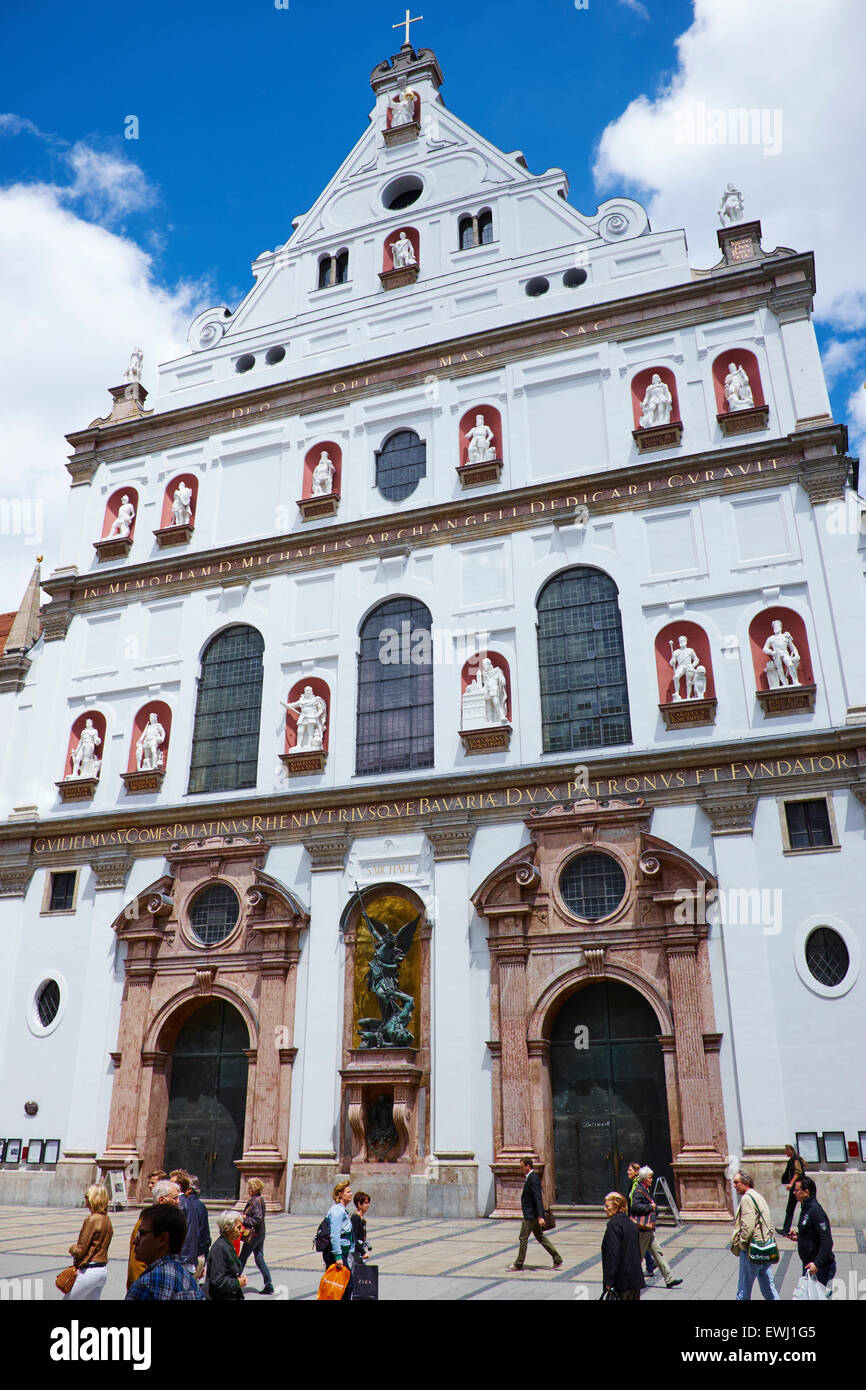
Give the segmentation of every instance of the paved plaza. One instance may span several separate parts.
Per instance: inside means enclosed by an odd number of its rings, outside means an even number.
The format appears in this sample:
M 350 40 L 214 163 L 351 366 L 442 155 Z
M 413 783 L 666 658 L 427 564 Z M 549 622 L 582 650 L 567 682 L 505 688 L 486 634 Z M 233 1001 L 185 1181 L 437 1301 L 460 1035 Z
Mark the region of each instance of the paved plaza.
M 380 1272 L 380 1297 L 384 1300 L 595 1300 L 601 1293 L 600 1245 L 604 1220 L 561 1220 L 551 1238 L 565 1261 L 555 1273 L 545 1252 L 531 1238 L 524 1272 L 516 1275 L 505 1272 L 515 1253 L 519 1226 L 517 1221 L 376 1219 L 372 1212 L 367 1231 Z M 20 1279 L 21 1285 L 0 1284 L 0 1296 L 61 1299 L 53 1278 L 68 1261 L 68 1248 L 77 1236 L 84 1210 L 2 1207 L 0 1211 L 0 1280 Z M 649 1282 L 643 1298 L 653 1301 L 732 1301 L 736 1295 L 737 1263 L 729 1251 L 730 1225 L 715 1228 L 703 1225 L 660 1228 L 660 1239 L 674 1273 L 685 1281 L 679 1289 L 666 1291 L 659 1275 Z M 322 1271 L 321 1257 L 311 1249 L 317 1218 L 282 1214 L 269 1216 L 265 1252 L 280 1300 L 312 1300 Z M 839 1279 L 845 1282 L 847 1298 L 855 1296 L 859 1280 L 866 1296 L 866 1236 L 861 1228 L 842 1227 L 833 1232 Z M 122 1299 L 125 1294 L 128 1243 L 137 1212 L 112 1213 L 114 1236 L 105 1299 Z M 794 1245 L 780 1238 L 781 1260 L 774 1279 L 783 1299 L 790 1299 L 800 1273 Z M 247 1302 L 256 1305 L 275 1301 L 258 1295 L 263 1280 L 252 1262 L 248 1264 Z M 216 1223 L 211 1212 L 211 1230 L 216 1236 Z

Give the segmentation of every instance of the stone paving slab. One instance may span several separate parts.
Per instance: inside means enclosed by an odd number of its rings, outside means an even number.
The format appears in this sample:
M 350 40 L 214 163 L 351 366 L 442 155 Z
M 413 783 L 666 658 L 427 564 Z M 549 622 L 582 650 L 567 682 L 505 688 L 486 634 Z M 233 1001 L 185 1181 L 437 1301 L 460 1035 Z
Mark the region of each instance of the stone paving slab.
M 600 1244 L 605 1222 L 596 1219 L 560 1220 L 551 1237 L 565 1264 L 555 1272 L 546 1253 L 530 1238 L 524 1270 L 519 1274 L 506 1272 L 517 1249 L 518 1222 L 505 1220 L 411 1220 L 372 1217 L 368 1225 L 374 1260 L 380 1267 L 380 1297 L 384 1301 L 595 1301 L 601 1294 Z M 75 1239 L 84 1216 L 83 1209 L 0 1207 L 0 1297 L 16 1297 L 17 1286 L 3 1285 L 4 1280 L 30 1281 L 31 1296 L 60 1300 L 53 1278 L 68 1261 L 68 1247 Z M 660 1230 L 661 1244 L 676 1276 L 685 1280 L 680 1289 L 666 1290 L 660 1276 L 649 1282 L 642 1301 L 731 1301 L 736 1297 L 737 1263 L 729 1252 L 729 1228 L 688 1226 Z M 321 1256 L 311 1249 L 317 1219 L 278 1213 L 268 1217 L 266 1255 L 279 1296 L 273 1299 L 260 1296 L 262 1278 L 249 1262 L 247 1306 L 314 1300 L 322 1270 Z M 860 1229 L 841 1228 L 833 1234 L 840 1280 L 857 1294 L 859 1280 L 866 1296 L 866 1239 Z M 114 1237 L 104 1300 L 124 1298 L 129 1239 L 138 1211 L 112 1213 Z M 780 1239 L 781 1260 L 774 1278 L 783 1300 L 790 1299 L 800 1273 L 795 1247 Z

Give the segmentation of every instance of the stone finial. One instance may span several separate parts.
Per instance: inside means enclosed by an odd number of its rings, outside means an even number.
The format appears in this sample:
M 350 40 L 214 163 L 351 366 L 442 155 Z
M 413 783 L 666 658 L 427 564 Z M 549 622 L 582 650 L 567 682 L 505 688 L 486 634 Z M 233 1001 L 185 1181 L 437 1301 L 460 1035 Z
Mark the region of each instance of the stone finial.
M 404 45 L 398 54 L 378 64 L 370 76 L 371 87 L 376 95 L 398 89 L 415 88 L 420 81 L 427 79 L 437 91 L 444 80 L 438 60 L 432 49 L 422 48 L 416 52 L 410 45 Z

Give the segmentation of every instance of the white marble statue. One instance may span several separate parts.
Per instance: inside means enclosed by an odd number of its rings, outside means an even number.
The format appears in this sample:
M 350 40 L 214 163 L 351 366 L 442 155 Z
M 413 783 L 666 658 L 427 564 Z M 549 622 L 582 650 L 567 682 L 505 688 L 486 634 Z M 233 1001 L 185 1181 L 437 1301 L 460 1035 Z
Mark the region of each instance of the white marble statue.
M 689 647 L 686 636 L 679 636 L 677 649 L 670 641 L 671 655 L 669 662 L 673 672 L 673 702 L 680 702 L 684 699 L 701 699 L 705 697 L 707 681 L 706 671 L 695 651 Z M 683 680 L 685 687 L 685 695 L 680 694 L 680 684 Z
M 507 686 L 504 671 L 493 663 L 489 657 L 484 657 L 474 678 L 465 689 L 462 700 L 462 728 L 467 730 L 489 726 L 494 727 L 509 724 L 507 709 Z
M 72 752 L 72 768 L 67 780 L 82 778 L 98 778 L 101 759 L 96 754 L 96 750 L 101 744 L 101 739 L 91 719 L 89 717 L 79 737 L 78 744 Z
M 192 516 L 191 505 L 193 493 L 192 488 L 181 479 L 175 491 L 172 503 L 172 526 L 189 526 L 192 522 Z
M 165 739 L 165 729 L 159 722 L 156 712 L 151 712 L 147 722 L 136 744 L 137 770 L 142 771 L 156 770 L 162 767 L 164 759 L 162 749 Z
M 322 750 L 326 723 L 327 708 L 325 700 L 320 696 L 315 695 L 311 686 L 307 685 L 298 700 L 291 702 L 281 702 L 287 710 L 295 711 L 298 715 L 297 726 L 297 742 L 289 752 L 293 754 Z
M 742 366 L 731 362 L 728 366 L 728 373 L 725 379 L 724 388 L 728 411 L 737 411 L 752 408 L 754 404 L 753 394 L 748 375 Z
M 744 201 L 741 192 L 735 188 L 733 184 L 728 183 L 723 194 L 719 210 L 719 215 L 722 226 L 727 226 L 743 219 Z
M 773 620 L 772 631 L 765 643 L 762 650 L 770 659 L 765 669 L 770 689 L 777 689 L 788 685 L 797 686 L 801 684 L 798 673 L 801 658 L 789 632 L 784 632 L 781 620 Z
M 641 403 L 639 422 L 641 428 L 645 428 L 669 424 L 673 405 L 672 396 L 669 388 L 658 373 L 654 373 Z
M 135 509 L 128 495 L 124 494 L 116 517 L 106 539 L 123 538 L 129 537 L 135 514 Z
M 492 430 L 485 422 L 483 414 L 477 414 L 475 426 L 468 433 L 468 461 L 473 464 L 496 459 L 496 451 L 494 445 L 494 434 Z
M 404 268 L 417 265 L 417 261 L 413 245 L 404 230 L 400 232 L 397 241 L 391 243 L 393 269 Z
M 124 379 L 129 382 L 140 382 L 143 360 L 143 351 L 139 348 L 135 348 L 131 354 L 129 364 Z
M 410 124 L 414 120 L 416 107 L 417 95 L 412 89 L 407 88 L 402 92 L 397 92 L 390 98 L 389 107 L 391 114 L 391 129 Z
M 335 466 L 328 455 L 327 451 L 323 451 L 313 471 L 312 477 L 311 492 L 313 496 L 327 495 L 332 493 L 335 473 Z

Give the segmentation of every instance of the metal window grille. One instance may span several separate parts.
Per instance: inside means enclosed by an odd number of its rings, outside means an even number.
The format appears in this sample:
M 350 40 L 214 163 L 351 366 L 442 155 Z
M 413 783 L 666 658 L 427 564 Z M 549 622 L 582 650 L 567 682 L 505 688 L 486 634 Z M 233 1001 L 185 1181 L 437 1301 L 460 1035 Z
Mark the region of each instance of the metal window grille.
M 53 912 L 71 910 L 73 906 L 76 875 L 74 871 L 71 872 L 53 873 L 51 879 L 49 910 Z
M 234 891 L 225 884 L 215 884 L 206 888 L 196 896 L 190 910 L 190 923 L 197 938 L 205 945 L 214 945 L 224 940 L 232 931 L 238 920 L 240 909 L 239 901 Z
M 401 597 L 379 605 L 361 625 L 358 683 L 356 772 L 360 775 L 434 766 L 431 616 L 425 605 L 415 600 Z M 399 641 L 399 661 L 388 659 L 396 654 L 394 641 Z
M 840 934 L 828 927 L 821 927 L 811 933 L 806 943 L 805 953 L 808 969 L 815 979 L 823 985 L 832 987 L 841 983 L 848 974 L 850 959 L 847 947 Z
M 785 804 L 785 811 L 791 848 L 809 848 L 832 845 L 832 834 L 827 803 L 824 798 L 814 800 L 790 802 Z
M 538 602 L 538 641 L 544 753 L 631 743 L 631 733 L 624 649 L 616 585 L 606 573 L 588 568 L 575 568 L 558 573 L 545 587 Z
M 256 787 L 262 688 L 264 643 L 259 631 L 240 625 L 227 629 L 213 640 L 204 653 L 198 687 L 189 786 L 189 793 L 196 793 Z
M 426 444 L 414 431 L 404 430 L 397 432 L 386 440 L 381 450 L 376 451 L 376 483 L 383 496 L 393 501 L 401 501 L 414 492 L 420 479 L 426 475 Z
M 568 909 L 577 916 L 593 921 L 609 915 L 618 907 L 625 895 L 626 887 L 625 875 L 620 865 L 608 854 L 590 853 L 573 858 L 564 868 L 560 877 L 560 891 Z
M 38 1016 L 43 1027 L 48 1027 L 54 1020 L 58 1012 L 60 1004 L 60 989 L 58 983 L 54 980 L 48 980 L 39 990 L 36 1001 Z

